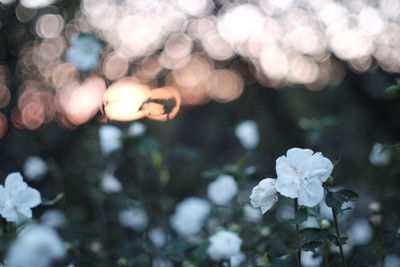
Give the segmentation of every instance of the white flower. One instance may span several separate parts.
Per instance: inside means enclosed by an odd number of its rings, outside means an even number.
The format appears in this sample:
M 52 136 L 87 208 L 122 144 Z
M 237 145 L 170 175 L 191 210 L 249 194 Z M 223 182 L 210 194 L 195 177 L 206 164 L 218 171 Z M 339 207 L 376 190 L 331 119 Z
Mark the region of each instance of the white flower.
M 373 230 L 371 226 L 367 220 L 363 219 L 358 219 L 353 222 L 347 233 L 348 237 L 348 242 L 355 245 L 364 245 L 370 242 L 373 236 Z
M 202 228 L 207 217 L 208 217 L 211 207 L 209 203 L 205 200 L 201 199 L 197 197 L 188 197 L 176 206 L 174 214 L 170 217 L 170 223 L 172 227 L 178 234 L 182 236 L 189 237 L 198 233 Z
M 207 191 L 209 199 L 214 203 L 218 205 L 224 205 L 228 204 L 231 200 L 238 192 L 238 187 L 236 182 L 233 176 L 224 174 L 219 176 L 218 176 L 216 180 L 212 182 L 208 185 Z
M 37 156 L 32 156 L 27 158 L 23 166 L 23 172 L 27 180 L 40 180 L 47 173 L 48 169 L 46 162 L 41 158 Z
M 240 249 L 242 242 L 242 240 L 236 233 L 228 231 L 220 231 L 209 238 L 210 245 L 207 250 L 207 252 L 211 259 L 217 261 L 225 259 L 226 260 L 230 260 L 234 256 L 240 253 Z
M 388 150 L 384 150 L 383 151 L 384 147 L 383 145 L 379 143 L 375 143 L 373 146 L 371 151 L 369 155 L 369 160 L 372 165 L 379 166 L 384 166 L 389 164 L 390 162 L 390 154 Z
M 25 219 L 32 217 L 32 213 L 31 208 L 38 206 L 41 202 L 41 197 L 39 191 L 30 187 L 23 181 L 23 176 L 19 173 L 15 172 L 10 174 L 6 177 L 4 188 L 1 184 L 0 186 L 0 215 L 4 218 L 9 222 L 13 222 L 18 223 Z
M 170 261 L 170 260 L 162 258 L 155 258 L 152 263 L 152 267 L 172 267 L 174 266 L 173 262 Z
M 251 205 L 246 204 L 243 209 L 244 217 L 246 221 L 254 223 L 260 222 L 262 218 L 262 214 L 260 210 L 252 207 Z
M 119 180 L 114 176 L 110 174 L 107 173 L 103 175 L 101 182 L 101 187 L 104 193 L 117 193 L 122 191 L 122 186 Z
M 246 257 L 244 253 L 241 252 L 231 257 L 230 260 L 231 267 L 238 267 L 245 261 Z
M 314 253 L 310 251 L 301 251 L 301 258 L 302 266 L 307 267 L 319 267 L 322 262 L 322 257 L 320 256 L 314 255 Z
M 121 211 L 118 216 L 119 221 L 121 225 L 125 227 L 130 228 L 136 231 L 142 231 L 147 227 L 148 223 L 148 218 L 147 214 L 143 209 L 139 208 L 130 208 Z
M 278 198 L 277 192 L 275 188 L 275 185 L 276 179 L 267 178 L 262 180 L 259 184 L 252 189 L 252 192 L 250 196 L 250 201 L 251 205 L 255 208 L 260 208 L 263 214 L 273 207 L 273 205 L 277 202 Z
M 121 141 L 120 139 L 122 134 L 120 129 L 114 126 L 110 125 L 105 125 L 100 127 L 99 132 L 99 137 L 100 145 L 103 155 L 107 155 L 120 148 L 121 148 Z
M 59 210 L 55 209 L 51 209 L 44 212 L 41 217 L 41 221 L 43 225 L 53 228 L 57 228 L 62 226 L 65 224 L 66 220 L 65 215 Z
M 333 165 L 329 159 L 323 157 L 321 153 L 315 153 L 309 149 L 292 148 L 288 150 L 286 156 L 279 157 L 276 161 L 277 180 L 275 186 L 277 191 L 284 196 L 292 198 L 298 198 L 299 205 L 310 207 L 314 207 L 322 201 L 324 197 L 324 190 L 321 184 L 326 181 L 330 175 L 333 169 Z
M 80 35 L 74 35 L 71 39 L 71 47 L 67 51 L 66 56 L 66 60 L 72 63 L 80 70 L 84 71 L 88 71 L 94 69 L 97 65 L 99 61 L 101 54 L 102 47 L 98 40 L 94 36 L 87 34 L 82 34 Z
M 7 267 L 49 267 L 53 261 L 65 258 L 66 252 L 63 242 L 58 235 L 53 229 L 40 225 L 29 225 L 22 230 L 18 235 L 17 239 L 13 242 L 7 253 L 5 262 Z
M 385 259 L 384 260 L 384 267 L 396 267 L 400 266 L 400 257 L 395 255 L 386 255 Z
M 133 122 L 135 123 L 131 123 L 128 129 L 128 133 L 130 136 L 137 137 L 142 136 L 146 131 L 146 127 L 143 123 L 139 122 Z
M 244 148 L 248 149 L 252 149 L 256 147 L 259 143 L 260 138 L 259 137 L 259 132 L 257 124 L 253 121 L 244 121 L 242 122 L 236 127 L 235 132 L 236 137 L 237 137 Z
M 157 247 L 161 247 L 165 245 L 167 240 L 167 235 L 165 231 L 163 229 L 159 228 L 155 228 L 150 230 L 148 235 L 150 240 L 156 248 Z

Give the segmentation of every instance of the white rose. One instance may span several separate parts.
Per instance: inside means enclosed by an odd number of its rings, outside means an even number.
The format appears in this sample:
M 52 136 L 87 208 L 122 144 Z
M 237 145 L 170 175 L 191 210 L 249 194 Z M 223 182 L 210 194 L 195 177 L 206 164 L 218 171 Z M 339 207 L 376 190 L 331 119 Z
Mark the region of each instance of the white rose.
M 250 201 L 251 205 L 255 208 L 260 208 L 263 214 L 273 207 L 273 205 L 277 202 L 278 198 L 277 192 L 275 188 L 275 185 L 276 179 L 267 178 L 262 180 L 259 184 L 252 189 L 252 192 L 250 196 Z
M 120 139 L 122 134 L 120 129 L 114 126 L 110 125 L 105 125 L 100 127 L 99 132 L 99 139 L 101 150 L 104 155 L 107 155 L 117 150 L 121 147 L 121 141 Z
M 46 162 L 41 158 L 37 156 L 30 156 L 32 157 L 28 157 L 24 163 L 23 168 L 23 172 L 27 180 L 40 180 L 47 173 L 48 169 Z
M 388 151 L 389 150 L 382 150 L 384 149 L 383 145 L 379 143 L 375 143 L 373 146 L 371 151 L 369 155 L 369 160 L 372 165 L 379 166 L 384 166 L 389 164 L 390 162 L 390 155 Z
M 40 225 L 28 225 L 19 233 L 17 238 L 11 245 L 7 253 L 5 261 L 7 266 L 30 267 L 34 266 L 37 267 L 49 267 L 53 261 L 65 258 L 66 252 L 63 242 L 55 231 L 51 228 Z
M 32 217 L 32 208 L 38 206 L 41 202 L 41 197 L 40 192 L 35 189 L 30 187 L 23 181 L 23 176 L 19 173 L 15 172 L 10 174 L 6 177 L 4 188 L 1 184 L 0 186 L 0 215 L 4 218 L 9 222 L 13 222 L 18 223 L 25 219 Z
M 333 169 L 333 165 L 329 159 L 323 157 L 321 153 L 315 153 L 309 149 L 292 148 L 288 150 L 286 156 L 282 156 L 276 160 L 276 164 L 277 180 L 275 186 L 277 191 L 284 196 L 292 198 L 298 198 L 299 204 L 308 207 L 314 207 L 322 201 L 324 197 L 324 190 L 321 184 L 326 181 L 330 175 Z
M 236 233 L 228 231 L 220 231 L 209 238 L 210 245 L 207 250 L 207 252 L 211 259 L 216 261 L 223 260 L 230 260 L 234 256 L 240 254 L 240 249 L 242 242 L 242 240 Z
M 102 178 L 101 183 L 101 187 L 103 192 L 108 193 L 117 193 L 122 191 L 122 186 L 119 180 L 114 176 L 106 173 Z
M 212 182 L 208 185 L 207 191 L 209 199 L 214 203 L 218 205 L 224 205 L 228 204 L 231 200 L 238 192 L 238 188 L 237 184 L 235 180 L 232 176 L 224 174 L 219 176 L 218 176 L 216 180 Z
M 142 231 L 147 227 L 148 223 L 148 218 L 147 214 L 143 209 L 139 208 L 130 208 L 123 210 L 118 214 L 119 223 L 124 227 L 130 228 L 136 231 Z
M 230 260 L 231 267 L 239 267 L 246 259 L 246 258 L 245 254 L 240 252 L 240 253 L 237 254 L 231 257 Z
M 189 237 L 194 235 L 201 231 L 205 221 L 208 216 L 210 212 L 211 208 L 210 204 L 205 200 L 201 199 L 197 197 L 190 197 L 185 199 L 175 207 L 175 211 L 170 219 L 170 223 L 172 227 L 178 234 L 182 236 Z
M 150 240 L 156 248 L 157 247 L 161 247 L 165 245 L 167 241 L 167 234 L 163 229 L 159 228 L 155 228 L 150 230 L 148 235 Z
M 237 137 L 244 148 L 248 149 L 252 149 L 256 147 L 259 143 L 260 138 L 259 136 L 259 132 L 257 124 L 253 121 L 243 121 L 236 127 L 235 132 L 236 137 Z

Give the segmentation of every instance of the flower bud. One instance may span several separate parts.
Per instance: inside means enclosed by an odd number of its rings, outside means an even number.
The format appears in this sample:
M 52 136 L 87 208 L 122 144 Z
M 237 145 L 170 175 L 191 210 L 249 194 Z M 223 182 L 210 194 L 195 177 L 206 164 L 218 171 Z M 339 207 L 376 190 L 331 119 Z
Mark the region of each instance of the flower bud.
M 320 222 L 320 226 L 322 229 L 326 229 L 330 228 L 331 225 L 330 224 L 329 220 L 325 219 L 322 219 Z
M 374 213 L 379 213 L 381 210 L 381 204 L 379 202 L 373 201 L 375 202 L 371 202 L 368 207 L 369 207 L 370 211 Z

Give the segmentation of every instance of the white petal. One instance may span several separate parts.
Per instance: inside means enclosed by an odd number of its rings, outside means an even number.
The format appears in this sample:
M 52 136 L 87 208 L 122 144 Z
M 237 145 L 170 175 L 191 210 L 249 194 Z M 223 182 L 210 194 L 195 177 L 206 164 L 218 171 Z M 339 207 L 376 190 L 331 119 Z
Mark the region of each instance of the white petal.
M 26 217 L 27 218 L 32 218 L 32 211 L 28 206 L 24 205 L 19 205 L 16 209 L 18 213 Z
M 284 156 L 280 156 L 276 161 L 276 172 L 278 177 L 287 176 L 292 176 L 290 177 L 296 176 L 296 172 L 294 168 L 290 165 L 290 163 L 286 157 Z
M 321 183 L 316 181 L 314 182 L 305 183 L 301 186 L 300 186 L 298 199 L 299 203 L 299 205 L 310 207 L 314 207 L 320 203 L 323 200 L 324 196 L 324 190 Z
M 27 187 L 27 185 L 23 180 L 23 179 L 22 175 L 18 172 L 12 172 L 14 173 L 10 173 L 6 178 L 5 183 L 5 189 L 8 191 L 13 191 L 18 189 L 22 189 Z
M 312 170 L 310 174 L 311 177 L 315 177 L 321 180 L 321 182 L 325 182 L 331 174 L 333 169 L 333 165 L 331 161 L 327 158 L 323 157 L 321 153 L 316 153 L 312 156 L 311 161 L 311 166 Z
M 287 156 L 287 158 L 291 165 L 297 169 L 302 169 L 305 164 L 306 164 L 308 159 L 312 156 L 313 152 L 313 151 L 309 149 L 291 148 L 293 149 L 289 149 L 286 154 Z
M 279 175 L 275 184 L 275 187 L 278 192 L 283 195 L 290 198 L 297 198 L 298 196 L 298 187 L 297 185 L 294 177 L 287 177 L 283 176 L 279 177 Z
M 39 191 L 33 188 L 28 187 L 28 188 L 23 191 L 16 199 L 16 204 L 20 204 L 25 205 L 32 208 L 40 204 L 41 202 L 41 196 Z

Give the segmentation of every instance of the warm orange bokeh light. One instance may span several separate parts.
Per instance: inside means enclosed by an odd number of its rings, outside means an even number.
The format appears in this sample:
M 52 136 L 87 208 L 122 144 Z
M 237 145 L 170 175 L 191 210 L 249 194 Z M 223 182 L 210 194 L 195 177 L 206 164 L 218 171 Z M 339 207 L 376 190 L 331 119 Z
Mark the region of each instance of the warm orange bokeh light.
M 131 78 L 126 77 L 119 80 L 111 85 L 107 90 L 104 95 L 103 100 L 103 110 L 107 118 L 111 120 L 125 121 L 129 121 L 139 119 L 145 116 L 146 112 L 140 109 L 144 102 L 148 101 L 150 88 L 147 86 L 136 82 Z
M 181 98 L 178 92 L 175 88 L 171 87 L 164 87 L 157 89 L 151 90 L 149 95 L 150 97 L 148 102 L 143 105 L 143 110 L 148 112 L 146 116 L 148 118 L 155 120 L 163 121 L 167 121 L 173 119 L 177 114 L 180 108 L 181 102 Z

